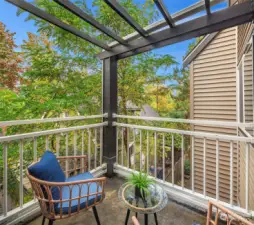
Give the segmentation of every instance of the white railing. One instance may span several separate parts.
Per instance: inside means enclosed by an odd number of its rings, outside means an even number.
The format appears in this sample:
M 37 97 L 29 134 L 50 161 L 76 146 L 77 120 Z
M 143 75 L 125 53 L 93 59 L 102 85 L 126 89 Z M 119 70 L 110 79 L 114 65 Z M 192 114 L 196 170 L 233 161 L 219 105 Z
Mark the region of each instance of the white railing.
M 249 169 L 250 153 L 254 139 L 250 136 L 242 136 L 185 130 L 140 125 L 115 122 L 114 123 L 117 129 L 116 167 L 118 172 L 126 169 L 126 171 L 142 171 L 148 173 L 158 181 L 176 190 L 180 190 L 188 194 L 187 197 L 191 194 L 205 200 L 212 199 L 216 200 L 233 209 L 244 214 L 249 215 L 253 214 L 254 208 L 249 209 L 250 202 L 249 183 L 251 171 Z M 212 125 L 222 127 L 238 127 L 239 123 L 233 123 L 214 121 L 201 121 L 165 118 L 157 118 L 156 121 L 171 122 L 178 122 L 192 124 Z M 239 196 L 239 173 L 245 174 L 244 189 L 244 205 L 238 202 Z M 115 118 L 138 120 L 155 121 L 148 117 L 142 117 L 115 115 Z M 239 154 L 244 151 L 246 165 L 245 163 L 244 171 L 240 171 L 239 160 Z M 228 175 L 221 175 L 222 169 L 223 157 L 226 165 L 229 164 L 226 169 L 229 171 Z M 188 158 L 190 162 L 190 174 L 186 175 L 185 169 L 185 163 Z M 241 124 L 241 127 L 253 127 L 253 124 Z M 214 172 L 209 174 L 207 169 L 212 167 L 214 168 Z M 208 158 L 213 158 L 214 162 L 208 162 Z M 227 151 L 228 155 L 221 156 Z M 175 157 L 178 152 L 178 158 Z M 196 173 L 199 173 L 199 178 Z M 202 176 L 201 180 L 198 179 Z
M 0 121 L 0 127 L 4 127 L 5 126 L 10 127 L 8 126 L 23 125 L 33 124 L 44 123 L 61 122 L 72 121 L 76 121 L 88 119 L 95 119 L 100 118 L 107 117 L 107 114 L 102 114 L 104 115 L 100 115 L 82 116 L 65 117 L 61 118 L 57 117 L 58 118 L 52 118 L 38 119 L 24 120 L 20 120 L 4 121 Z
M 2 195 L 2 216 L 0 212 L 0 223 L 15 211 L 22 210 L 30 202 L 35 201 L 29 186 L 25 173 L 27 166 L 39 159 L 45 150 L 49 150 L 54 152 L 58 156 L 82 155 L 87 154 L 88 158 L 88 171 L 94 171 L 103 166 L 102 162 L 103 152 L 103 127 L 107 125 L 107 122 L 102 122 L 100 123 L 78 126 L 56 129 L 46 130 L 0 137 L 0 152 L 2 151 L 3 161 L 2 167 L 0 164 L 0 170 L 2 170 L 3 178 L 1 183 L 3 192 Z M 97 116 L 60 118 L 46 119 L 47 120 L 16 121 L 0 122 L 1 126 L 9 126 L 49 122 L 66 121 L 97 118 L 101 118 L 105 115 L 99 115 Z M 13 181 L 11 178 L 18 180 L 13 187 Z M 19 189 L 18 194 L 12 189 L 14 188 Z M 12 199 L 14 192 L 16 193 L 15 200 Z M 13 202 L 12 206 L 7 204 Z

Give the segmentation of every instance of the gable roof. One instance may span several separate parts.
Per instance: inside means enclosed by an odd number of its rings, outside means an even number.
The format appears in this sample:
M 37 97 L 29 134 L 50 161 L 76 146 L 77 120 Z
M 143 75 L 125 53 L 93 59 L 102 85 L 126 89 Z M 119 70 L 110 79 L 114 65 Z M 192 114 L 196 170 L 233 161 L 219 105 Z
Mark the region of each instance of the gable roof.
M 185 67 L 187 66 L 200 54 L 207 46 L 215 37 L 219 32 L 215 32 L 205 36 L 198 44 L 198 46 L 197 44 L 190 53 L 186 56 L 185 57 L 183 61 L 183 67 Z
M 140 116 L 147 117 L 160 117 L 159 114 L 159 113 L 152 109 L 152 107 L 146 104 L 147 105 L 143 105 L 142 108 L 140 115 Z

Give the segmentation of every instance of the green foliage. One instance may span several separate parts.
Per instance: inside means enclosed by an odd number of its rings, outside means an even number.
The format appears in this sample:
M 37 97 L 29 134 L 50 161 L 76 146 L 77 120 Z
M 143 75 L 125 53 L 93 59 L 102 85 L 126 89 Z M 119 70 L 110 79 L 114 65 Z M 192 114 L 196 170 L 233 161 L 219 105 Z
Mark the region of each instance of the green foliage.
M 188 160 L 185 160 L 184 166 L 185 174 L 190 175 L 191 168 L 190 167 L 190 160 L 186 159 Z
M 148 189 L 148 186 L 154 183 L 154 182 L 151 178 L 150 179 L 146 173 L 138 172 L 137 174 L 133 173 L 128 177 L 128 183 L 138 188 L 139 188 L 141 194 L 146 193 L 147 193 Z
M 190 95 L 190 86 L 189 69 L 181 68 L 183 69 L 175 68 L 173 73 L 171 77 L 172 83 L 170 86 L 172 90 L 172 99 L 173 97 L 175 103 L 175 107 L 174 112 L 170 112 L 172 116 L 173 114 L 177 115 L 177 113 L 182 112 L 183 117 L 181 118 L 189 118 L 189 111 L 190 103 L 189 105 Z

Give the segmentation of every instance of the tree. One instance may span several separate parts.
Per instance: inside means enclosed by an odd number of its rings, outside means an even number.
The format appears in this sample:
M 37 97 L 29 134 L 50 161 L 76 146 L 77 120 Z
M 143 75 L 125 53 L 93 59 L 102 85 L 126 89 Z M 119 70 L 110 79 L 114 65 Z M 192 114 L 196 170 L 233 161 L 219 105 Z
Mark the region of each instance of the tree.
M 189 118 L 189 111 L 190 103 L 189 105 L 190 97 L 190 91 L 189 68 L 185 69 L 185 68 L 180 69 L 176 66 L 172 75 L 172 81 L 175 81 L 169 86 L 171 87 L 173 92 L 172 94 L 172 98 L 173 98 L 175 103 L 175 107 L 174 112 L 171 112 L 171 116 L 176 117 Z
M 1 21 L 0 23 L 0 88 L 8 88 L 11 90 L 16 90 L 17 88 L 18 83 L 20 80 L 20 75 L 22 71 L 21 62 L 22 64 L 22 59 L 20 53 L 16 52 L 15 49 L 17 47 L 14 41 L 14 37 L 15 33 L 11 33 Z
M 64 113 L 76 115 L 97 113 L 100 109 L 101 87 L 101 82 L 100 75 L 97 73 L 89 74 L 87 69 L 80 68 L 75 56 L 66 55 L 64 52 L 59 52 L 53 41 L 49 41 L 47 37 L 43 34 L 38 36 L 28 33 L 29 38 L 21 47 L 27 64 L 27 68 L 23 75 L 26 81 L 26 84 L 22 86 L 22 94 L 26 101 L 25 109 L 26 113 L 32 117 L 36 116 L 45 117 L 57 117 Z
M 156 76 L 156 72 L 159 68 L 168 67 L 175 63 L 172 56 L 168 55 L 160 55 L 149 52 L 141 55 L 121 60 L 118 63 L 118 75 L 119 111 L 127 115 L 127 110 L 126 106 L 128 101 L 140 107 L 149 100 L 149 97 L 145 91 L 145 86 L 150 83 Z M 32 15 L 28 15 L 28 19 L 34 20 L 40 32 L 44 32 L 49 38 L 53 40 L 59 51 L 63 54 L 74 56 L 74 54 L 77 62 L 79 62 L 76 67 L 86 67 L 90 73 L 95 71 L 101 74 L 101 64 L 99 60 L 94 57 L 100 50 L 100 49 L 62 30 L 51 25 L 44 21 L 39 19 Z M 92 15 L 100 22 L 111 29 L 120 36 L 124 36 L 134 31 L 124 20 L 102 1 L 98 0 L 93 0 L 92 5 L 96 8 L 93 10 L 89 9 L 85 1 L 74 1 L 75 4 L 83 10 Z M 112 39 L 99 32 L 95 32 L 94 28 L 72 14 L 54 2 L 46 0 L 39 0 L 32 3 L 67 23 L 94 36 L 99 39 L 105 41 L 112 41 Z M 158 12 L 154 10 L 154 5 L 151 0 L 147 0 L 142 3 L 137 3 L 130 0 L 125 0 L 120 2 L 128 11 L 133 18 L 142 26 L 146 26 L 158 17 Z

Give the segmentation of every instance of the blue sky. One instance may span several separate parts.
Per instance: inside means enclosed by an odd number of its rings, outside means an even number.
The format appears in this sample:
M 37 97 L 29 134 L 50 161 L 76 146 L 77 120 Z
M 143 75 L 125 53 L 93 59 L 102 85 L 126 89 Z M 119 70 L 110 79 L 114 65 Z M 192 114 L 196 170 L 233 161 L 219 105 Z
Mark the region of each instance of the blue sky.
M 0 2 L 0 21 L 4 23 L 11 32 L 16 32 L 16 42 L 18 45 L 22 44 L 22 41 L 27 39 L 27 32 L 36 33 L 37 29 L 32 21 L 25 21 L 26 15 L 25 13 L 19 16 L 16 16 L 17 8 L 14 6 L 2 0 Z M 192 40 L 188 40 L 180 43 L 154 50 L 154 52 L 162 54 L 170 54 L 175 57 L 176 60 L 181 64 L 183 56 L 184 56 L 188 47 Z M 173 1 L 163 0 L 166 6 L 170 13 L 174 13 L 199 1 L 197 0 L 177 0 L 179 1 L 171 0 Z M 213 7 L 213 10 L 217 10 L 226 6 L 226 3 L 222 3 L 215 7 Z M 145 1 L 143 0 L 133 0 L 136 1 Z M 92 1 L 88 0 L 87 2 Z M 199 15 L 204 14 L 200 13 Z

